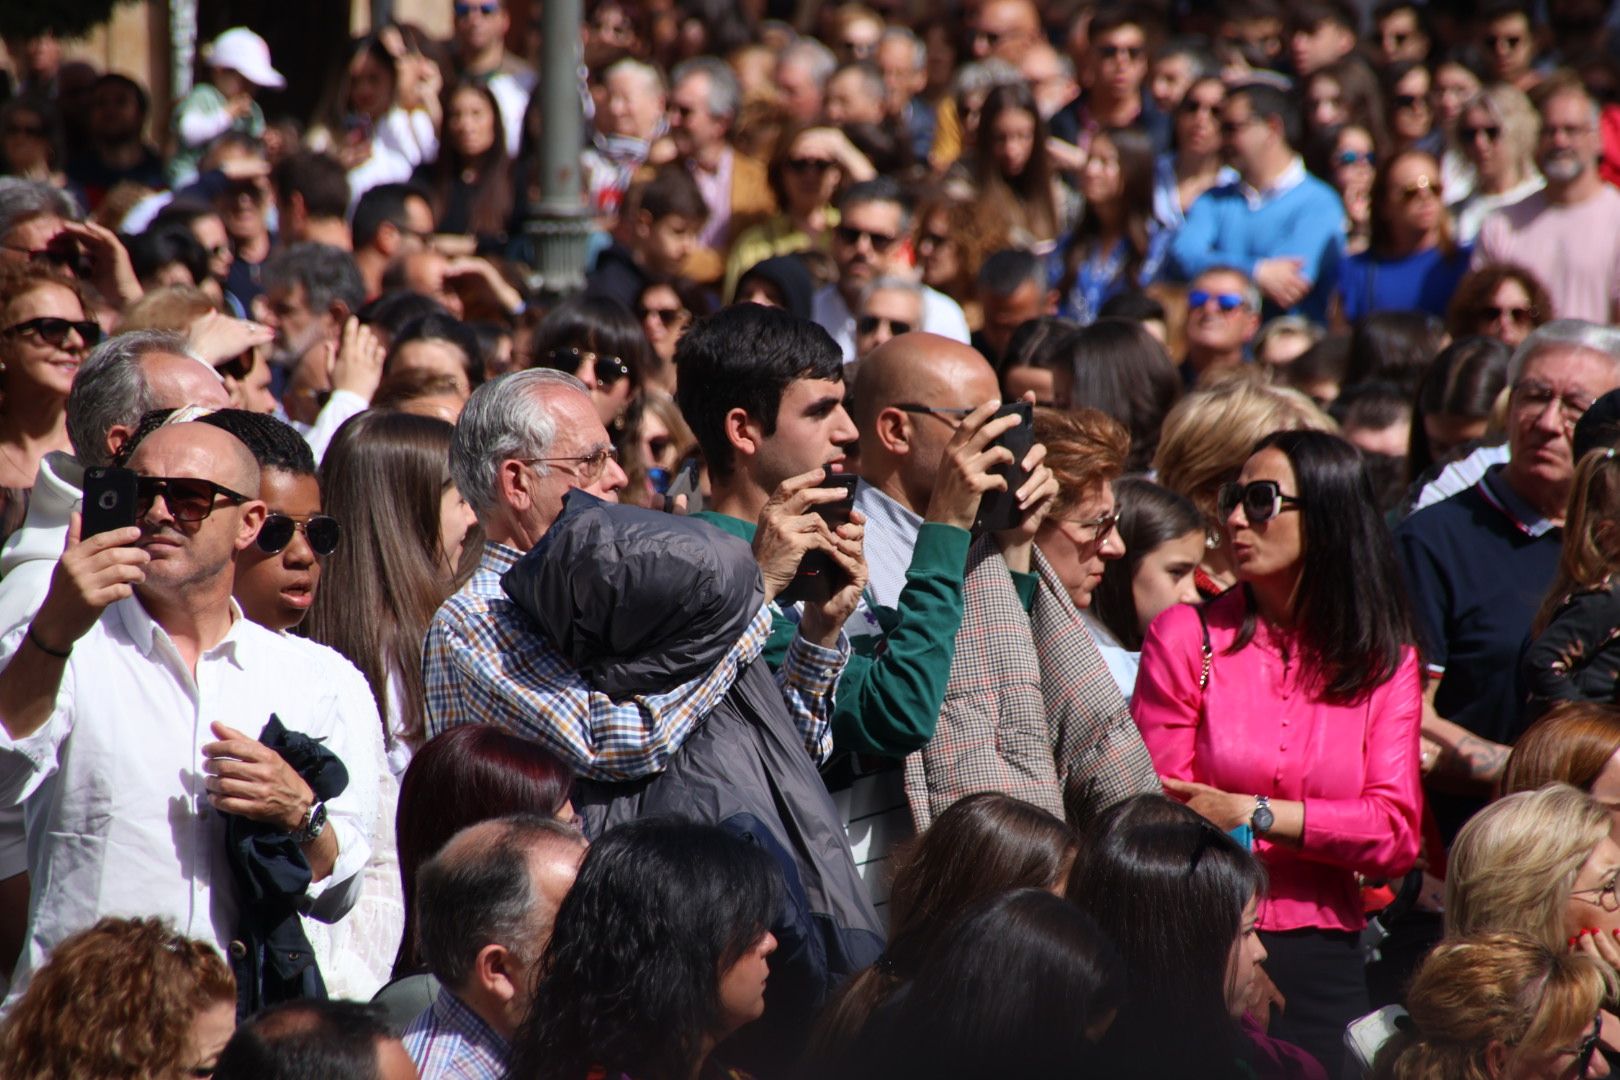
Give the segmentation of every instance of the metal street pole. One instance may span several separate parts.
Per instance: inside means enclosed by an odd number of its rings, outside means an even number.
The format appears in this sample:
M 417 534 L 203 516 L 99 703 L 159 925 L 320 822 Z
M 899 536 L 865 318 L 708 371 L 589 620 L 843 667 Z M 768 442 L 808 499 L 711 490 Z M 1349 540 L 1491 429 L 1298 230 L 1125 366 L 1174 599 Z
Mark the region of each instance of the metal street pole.
M 531 240 L 535 258 L 533 283 L 537 292 L 554 300 L 584 289 L 586 244 L 591 224 L 581 185 L 580 160 L 583 143 L 583 117 L 579 73 L 582 61 L 580 35 L 582 0 L 543 0 L 543 44 L 538 92 L 541 96 L 542 132 L 539 155 L 539 199 L 527 206 L 525 229 Z

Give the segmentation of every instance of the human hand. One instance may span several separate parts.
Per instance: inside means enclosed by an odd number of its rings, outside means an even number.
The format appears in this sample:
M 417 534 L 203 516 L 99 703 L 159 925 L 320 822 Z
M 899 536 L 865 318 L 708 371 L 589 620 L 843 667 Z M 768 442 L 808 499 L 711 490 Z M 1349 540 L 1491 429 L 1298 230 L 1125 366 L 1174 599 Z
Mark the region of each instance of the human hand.
M 333 391 L 346 390 L 359 396 L 369 402 L 380 384 L 386 351 L 370 327 L 362 325 L 356 317 L 351 316 L 345 321 L 340 341 L 330 364 L 330 380 Z
M 217 810 L 249 818 L 291 833 L 297 830 L 315 801 L 313 790 L 280 755 L 256 740 L 219 722 L 209 725 L 217 740 L 202 747 L 209 803 Z
M 193 321 L 189 331 L 189 343 L 193 352 L 212 366 L 233 359 L 254 348 L 270 344 L 274 338 L 274 331 L 265 324 L 231 317 L 211 310 Z
M 146 551 L 133 545 L 140 539 L 141 530 L 134 526 L 112 530 L 82 539 L 82 515 L 71 513 L 65 549 L 52 574 L 48 592 L 31 624 L 34 634 L 51 649 L 65 652 L 92 627 L 108 605 L 132 595 L 134 586 L 143 582 L 150 557 Z
M 446 279 L 467 283 L 493 301 L 504 311 L 515 313 L 523 308 L 524 304 L 521 296 L 488 260 L 473 256 L 449 258 L 443 274 Z
M 835 547 L 832 530 L 821 516 L 814 512 L 815 506 L 837 502 L 847 495 L 843 488 L 818 488 L 827 471 L 819 467 L 782 482 L 761 511 L 752 549 L 761 569 L 767 601 L 774 600 L 793 580 L 806 553 L 814 549 L 832 554 Z
M 857 609 L 869 578 L 868 566 L 864 558 L 864 515 L 852 509 L 849 522 L 837 526 L 833 531 L 833 545 L 829 554 L 844 574 L 844 584 L 821 604 L 806 602 L 801 623 L 801 635 L 811 642 L 829 648 L 836 647 L 838 636 L 847 620 Z
M 994 534 L 996 543 L 1010 569 L 1022 573 L 1029 573 L 1034 539 L 1053 505 L 1060 488 L 1055 474 L 1042 463 L 1047 453 L 1045 446 L 1038 443 L 1033 445 L 1020 464 L 1027 477 L 1016 493 L 1021 517 L 1018 525 Z
M 970 530 L 977 514 L 981 498 L 988 491 L 1006 490 L 1006 479 L 989 471 L 997 466 L 1011 463 L 1014 455 L 1007 448 L 989 445 L 1002 434 L 1017 426 L 1019 420 L 1015 415 L 991 419 L 1000 403 L 992 401 L 980 405 L 964 419 L 942 453 L 925 520 Z
M 1205 784 L 1166 777 L 1160 779 L 1167 793 L 1204 817 L 1225 833 L 1250 822 L 1255 808 L 1255 798 L 1251 795 L 1241 795 L 1225 792 Z
M 804 157 L 822 157 L 836 162 L 850 182 L 860 182 L 874 178 L 877 172 L 869 159 L 855 146 L 844 132 L 834 127 L 818 127 L 807 130 L 796 139 L 797 148 Z
M 1284 256 L 1262 260 L 1255 265 L 1254 280 L 1264 296 L 1280 307 L 1290 308 L 1302 301 L 1310 292 L 1313 284 L 1302 275 L 1303 260 L 1297 257 Z
M 1054 169 L 1059 172 L 1077 174 L 1082 171 L 1089 156 L 1087 151 L 1075 144 L 1050 136 L 1046 143 L 1047 152 Z
M 1245 1010 L 1263 1031 L 1268 1031 L 1273 1009 L 1279 1013 L 1286 1012 L 1286 1000 L 1262 966 L 1256 973 L 1256 977 L 1250 987 L 1250 997 Z
M 90 263 L 91 282 L 104 297 L 123 308 L 143 296 L 143 291 L 127 251 L 113 230 L 90 221 L 80 222 L 64 222 L 62 232 L 77 239 L 81 245 Z

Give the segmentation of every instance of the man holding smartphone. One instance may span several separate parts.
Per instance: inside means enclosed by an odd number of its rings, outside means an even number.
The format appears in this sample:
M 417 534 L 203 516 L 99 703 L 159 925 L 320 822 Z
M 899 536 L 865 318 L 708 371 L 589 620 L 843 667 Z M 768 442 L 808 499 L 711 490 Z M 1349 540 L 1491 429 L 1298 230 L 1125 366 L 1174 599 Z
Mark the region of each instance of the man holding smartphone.
M 369 857 L 368 830 L 375 811 L 376 781 L 350 734 L 381 723 L 376 717 L 344 718 L 337 693 L 320 681 L 287 677 L 304 667 L 303 655 L 277 635 L 243 618 L 231 599 L 235 554 L 253 542 L 264 517 L 258 464 L 240 440 L 211 424 L 181 423 L 159 429 L 139 445 L 128 465 L 138 476 L 131 524 L 82 538 L 80 518 L 73 516 L 65 549 L 39 613 L 0 642 L 0 805 L 26 805 L 41 838 L 28 851 L 34 894 L 22 977 L 58 942 L 106 915 L 157 915 L 172 920 L 181 934 L 212 941 L 233 959 L 245 955 L 236 918 L 247 899 L 236 894 L 226 848 L 226 813 L 273 826 L 295 838 L 312 873 L 305 900 L 315 918 L 335 922 L 354 903 L 350 885 Z M 290 728 L 323 740 L 350 769 L 351 785 L 326 807 L 286 761 L 252 736 L 274 715 Z

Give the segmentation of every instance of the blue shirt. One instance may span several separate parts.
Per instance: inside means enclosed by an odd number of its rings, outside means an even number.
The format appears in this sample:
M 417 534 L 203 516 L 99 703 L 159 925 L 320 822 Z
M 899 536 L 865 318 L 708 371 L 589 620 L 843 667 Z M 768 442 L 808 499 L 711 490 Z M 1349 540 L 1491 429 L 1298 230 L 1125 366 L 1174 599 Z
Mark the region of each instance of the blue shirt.
M 1354 323 L 1368 315 L 1383 311 L 1416 310 L 1443 317 L 1459 282 L 1469 269 L 1471 246 L 1457 247 L 1449 257 L 1439 248 L 1430 248 L 1399 259 L 1382 258 L 1367 252 L 1347 257 L 1341 266 L 1338 288 L 1342 313 L 1348 322 Z
M 1241 182 L 1217 186 L 1196 200 L 1171 245 L 1171 271 L 1187 282 L 1213 267 L 1230 266 L 1252 277 L 1258 262 L 1279 257 L 1294 257 L 1302 260 L 1301 274 L 1314 285 L 1304 301 L 1287 311 L 1323 321 L 1336 280 L 1344 244 L 1344 209 L 1338 194 L 1327 184 L 1306 172 L 1298 158 L 1266 191 L 1258 191 Z M 1266 318 L 1283 312 L 1268 300 L 1265 305 Z
M 1150 223 L 1148 249 L 1133 283 L 1125 273 L 1129 250 L 1128 240 L 1120 239 L 1107 254 L 1092 252 L 1077 265 L 1074 281 L 1060 301 L 1058 316 L 1075 320 L 1084 326 L 1094 322 L 1102 305 L 1116 294 L 1151 284 L 1160 277 L 1173 234 L 1155 221 Z M 1058 288 L 1066 276 L 1070 248 L 1075 241 L 1072 236 L 1049 257 L 1048 273 L 1050 284 Z
M 446 990 L 403 1031 L 402 1039 L 406 1052 L 418 1069 L 422 1080 L 503 1080 L 508 1071 L 509 1044 L 451 991 Z

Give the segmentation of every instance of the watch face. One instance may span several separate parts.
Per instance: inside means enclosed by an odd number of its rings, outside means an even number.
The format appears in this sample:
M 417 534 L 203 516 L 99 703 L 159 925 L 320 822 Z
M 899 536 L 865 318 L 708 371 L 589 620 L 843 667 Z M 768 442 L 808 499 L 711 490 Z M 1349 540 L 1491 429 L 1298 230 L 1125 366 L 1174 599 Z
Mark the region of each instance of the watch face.
M 1256 833 L 1264 833 L 1270 830 L 1274 822 L 1274 815 L 1269 807 L 1259 806 L 1255 811 L 1252 817 L 1252 827 Z

